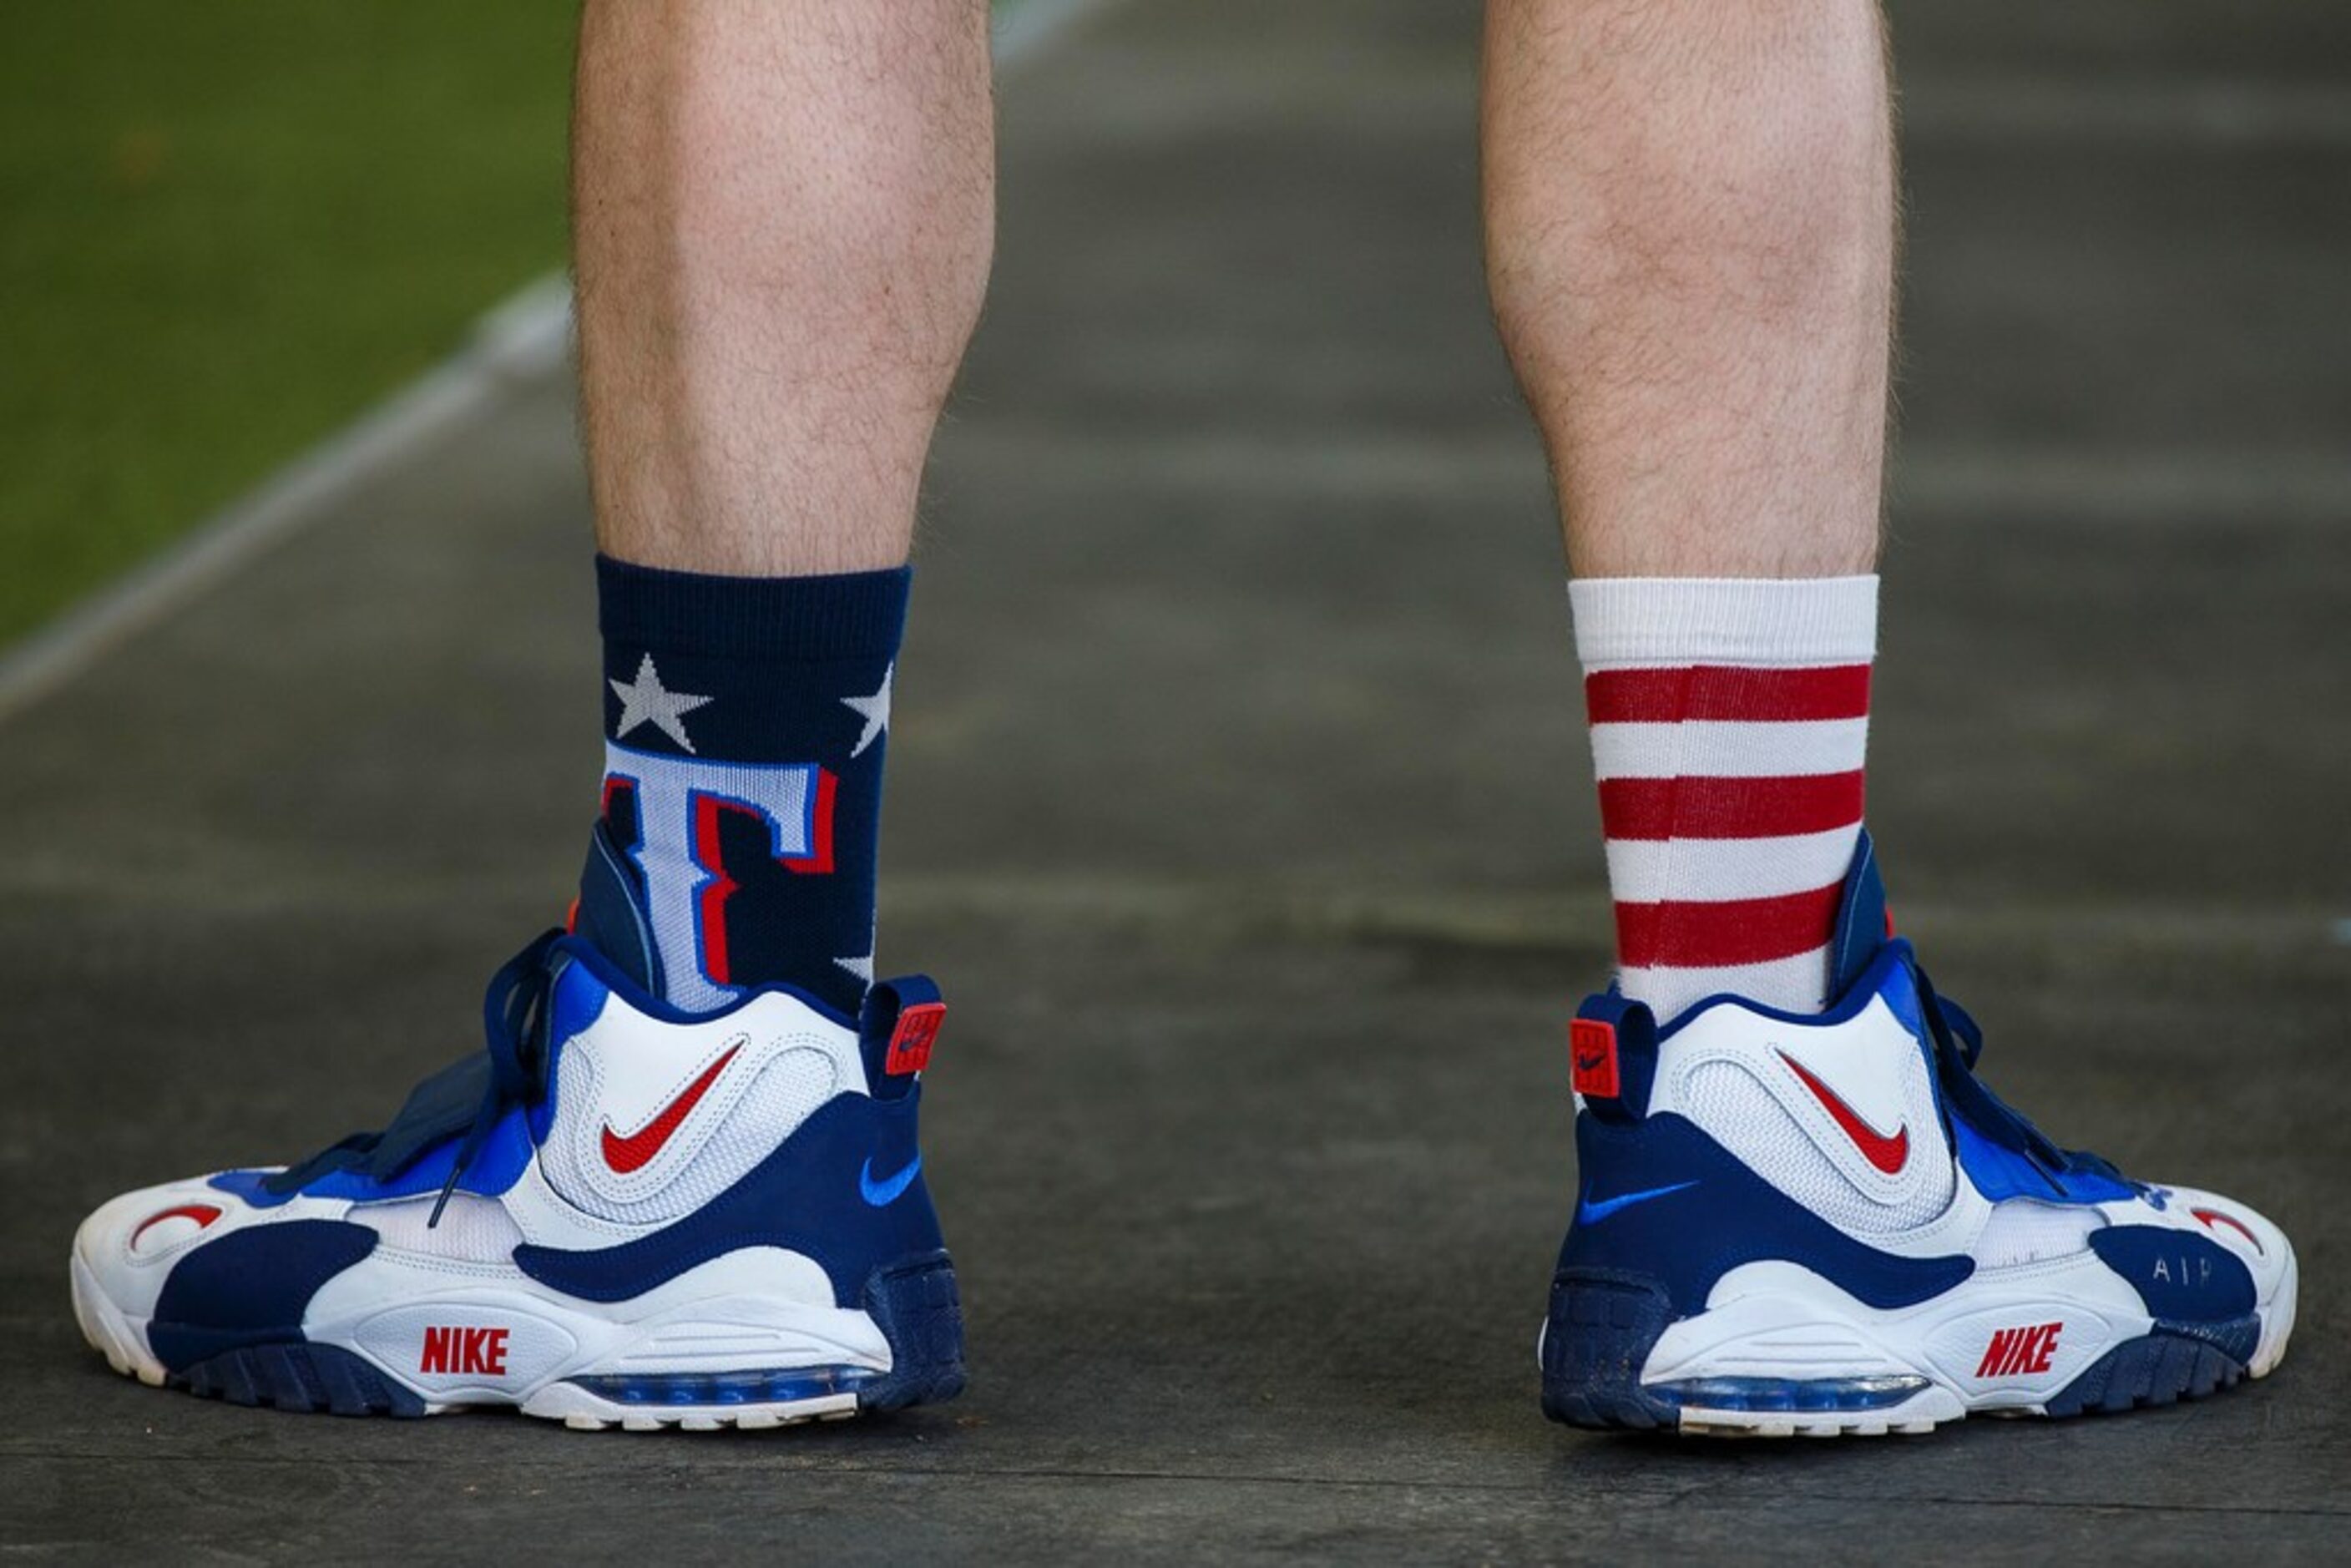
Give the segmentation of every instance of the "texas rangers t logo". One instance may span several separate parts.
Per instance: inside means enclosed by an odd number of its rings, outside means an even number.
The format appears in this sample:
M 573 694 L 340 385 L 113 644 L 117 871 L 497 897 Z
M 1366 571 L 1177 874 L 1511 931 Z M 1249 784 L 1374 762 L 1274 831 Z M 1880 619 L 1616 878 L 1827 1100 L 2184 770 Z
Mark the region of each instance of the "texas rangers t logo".
M 724 851 L 730 831 L 752 834 L 766 861 L 789 873 L 823 874 L 831 873 L 835 776 L 815 764 L 714 763 L 642 751 L 612 742 L 607 744 L 607 790 L 624 786 L 635 798 L 638 834 L 628 852 L 644 877 L 647 905 L 670 1001 L 691 1011 L 716 1010 L 737 998 L 728 942 L 728 904 L 740 893 L 746 870 L 738 858 L 731 871 Z

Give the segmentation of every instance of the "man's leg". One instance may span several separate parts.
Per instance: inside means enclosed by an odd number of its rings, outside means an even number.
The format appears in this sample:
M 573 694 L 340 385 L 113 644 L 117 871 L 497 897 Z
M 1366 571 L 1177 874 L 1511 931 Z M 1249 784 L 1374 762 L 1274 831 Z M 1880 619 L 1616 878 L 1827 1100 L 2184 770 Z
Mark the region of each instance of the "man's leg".
M 598 526 L 610 767 L 577 918 L 580 930 L 673 1004 L 706 1011 L 760 984 L 791 983 L 852 1014 L 870 978 L 881 775 L 917 492 L 932 433 L 980 308 L 993 237 L 993 152 L 987 9 L 983 0 L 838 0 L 781 7 L 751 0 L 661 5 L 607 0 L 587 6 L 580 40 L 574 180 L 584 419 Z
M 1858 834 L 1875 579 L 1888 358 L 1893 206 L 1887 89 L 1875 0 L 1781 0 L 1732 7 L 1699 1 L 1497 0 L 1489 14 L 1484 129 L 1489 262 L 1498 320 L 1550 453 L 1576 589 L 1626 988 L 1670 1015 L 1701 996 L 1729 988 L 1788 1008 L 1823 1005 L 1831 904 Z
M 872 985 L 873 875 L 883 758 L 917 486 L 932 430 L 978 308 L 992 242 L 991 115 L 986 0 L 590 0 L 581 23 L 576 140 L 576 236 L 586 425 L 596 507 L 607 765 L 571 930 L 537 939 L 491 982 L 486 1054 L 423 1084 L 381 1133 L 349 1139 L 282 1172 L 235 1172 L 126 1195 L 98 1211 L 77 1235 L 72 1284 L 83 1331 L 119 1370 L 252 1405 L 413 1415 L 460 1404 L 506 1404 L 577 1426 L 761 1427 L 950 1397 L 962 1385 L 959 1309 L 914 1140 L 915 1084 L 943 1010 L 927 981 Z
M 905 561 L 920 477 L 935 425 L 979 310 L 992 249 L 994 173 L 987 7 L 983 0 L 830 0 L 791 5 L 590 0 L 580 28 L 574 152 L 575 243 L 584 416 L 601 547 L 609 556 L 653 567 L 754 577 L 888 570 Z
M 1702 0 L 1493 0 L 1488 27 L 1483 129 L 1489 271 L 1499 322 L 1550 454 L 1573 571 L 1587 577 L 1813 578 L 1867 572 L 1876 559 L 1886 418 L 1895 205 L 1886 72 L 1876 0 L 1764 0 L 1731 7 Z
M 1553 1284 L 1542 1349 L 1546 1411 L 1576 1424 L 1790 1434 L 1917 1429 L 1982 1408 L 2070 1413 L 2191 1397 L 2275 1364 L 2293 1319 L 2294 1264 L 2277 1228 L 2233 1203 L 2129 1185 L 2101 1162 L 2057 1149 L 1976 1082 L 1974 1026 L 1928 986 L 1907 943 L 1889 937 L 1873 852 L 1861 826 L 1895 235 L 1887 85 L 1876 0 L 1490 0 L 1484 125 L 1489 264 L 1498 319 L 1550 454 L 1567 542 L 1618 939 L 1618 986 L 1581 1008 L 1571 1035 L 1582 1194 Z

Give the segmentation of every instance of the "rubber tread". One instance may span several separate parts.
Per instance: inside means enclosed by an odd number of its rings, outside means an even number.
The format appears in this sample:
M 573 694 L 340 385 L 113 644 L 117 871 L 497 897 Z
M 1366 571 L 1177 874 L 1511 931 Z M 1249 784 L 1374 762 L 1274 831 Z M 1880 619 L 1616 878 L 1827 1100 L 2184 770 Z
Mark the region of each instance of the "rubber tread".
M 235 1349 L 194 1364 L 170 1380 L 197 1396 L 249 1406 L 269 1406 L 287 1411 L 350 1416 L 386 1415 L 418 1417 L 428 1413 L 423 1398 L 388 1378 L 360 1355 L 335 1346 L 289 1342 Z
M 860 1386 L 860 1409 L 885 1411 L 952 1399 L 965 1388 L 963 1321 L 956 1279 L 949 1255 L 942 1249 L 880 1268 L 868 1276 L 862 1304 L 892 1346 L 893 1366 L 890 1372 Z
M 1542 1408 L 1552 1419 L 1583 1427 L 1647 1430 L 1675 1427 L 1679 1413 L 1674 1406 L 1646 1392 L 1638 1381 L 1650 1352 L 1672 1318 L 1671 1301 L 1664 1285 L 1640 1275 L 1584 1268 L 1565 1268 L 1554 1276 L 1541 1346 Z
M 2202 1339 L 2158 1331 L 2114 1347 L 2072 1381 L 2044 1406 L 2046 1415 L 2060 1417 L 2088 1414 L 2109 1414 L 2198 1399 L 2234 1385 L 2247 1375 L 2245 1365 Z

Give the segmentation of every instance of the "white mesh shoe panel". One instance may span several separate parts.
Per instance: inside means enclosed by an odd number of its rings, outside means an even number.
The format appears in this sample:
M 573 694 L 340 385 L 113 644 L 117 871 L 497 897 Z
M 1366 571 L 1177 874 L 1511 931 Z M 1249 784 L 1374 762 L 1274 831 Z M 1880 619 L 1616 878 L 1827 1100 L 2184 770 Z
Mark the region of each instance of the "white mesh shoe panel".
M 1910 1097 L 1911 1168 L 1916 1174 L 1891 1203 L 1855 1184 L 1816 1145 L 1812 1134 L 1742 1062 L 1719 1059 L 1695 1064 L 1682 1080 L 1680 1100 L 1694 1121 L 1768 1182 L 1832 1224 L 1857 1235 L 1892 1233 L 1918 1227 L 1944 1214 L 1953 1197 L 1955 1177 L 1921 1073 Z
M 377 1229 L 384 1247 L 461 1261 L 482 1263 L 512 1263 L 511 1254 L 523 1237 L 502 1204 L 496 1200 L 460 1191 L 452 1193 L 437 1226 L 428 1226 L 438 1195 L 363 1206 L 350 1217 Z
M 789 1036 L 742 1051 L 747 1061 L 722 1078 L 677 1129 L 674 1145 L 638 1170 L 618 1173 L 605 1163 L 601 1151 L 605 1119 L 592 1053 L 583 1051 L 568 1051 L 559 1067 L 559 1126 L 543 1153 L 550 1181 L 567 1201 L 589 1215 L 624 1225 L 661 1224 L 697 1208 L 745 1176 L 842 1087 L 834 1058 L 815 1037 Z
M 1996 1269 L 2077 1255 L 2087 1248 L 2089 1235 L 2105 1223 L 2096 1209 L 2080 1206 L 2046 1204 L 2028 1199 L 2013 1198 L 1996 1204 L 1973 1251 L 1980 1268 Z

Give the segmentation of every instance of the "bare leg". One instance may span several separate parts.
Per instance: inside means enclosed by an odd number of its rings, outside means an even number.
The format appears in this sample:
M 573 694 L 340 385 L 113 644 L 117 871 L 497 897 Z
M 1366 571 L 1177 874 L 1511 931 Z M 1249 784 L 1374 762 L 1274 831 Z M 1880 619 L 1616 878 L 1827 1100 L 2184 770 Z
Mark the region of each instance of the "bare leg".
M 1616 924 L 1619 988 L 1665 1018 L 1725 991 L 1785 1009 L 1818 1010 L 1839 992 L 1831 937 L 1861 825 L 1885 422 L 1894 225 L 1887 77 L 1876 0 L 1489 0 L 1483 125 L 1489 275 L 1499 327 L 1547 445 L 1565 536 Z
M 884 757 L 909 582 L 906 561 L 926 449 L 981 305 L 993 241 L 993 136 L 987 0 L 589 0 L 582 17 L 574 133 L 575 221 L 584 416 L 598 531 L 608 770 L 574 929 L 674 1007 L 712 1012 L 764 986 L 789 985 L 854 1019 L 872 976 L 876 861 Z
M 577 92 L 574 189 L 584 414 L 600 546 L 609 556 L 655 567 L 768 576 L 880 569 L 905 560 L 926 446 L 981 305 L 993 241 L 993 143 L 986 0 L 590 0 L 582 18 Z
M 1876 553 L 1886 397 L 1894 216 L 1887 82 L 1876 0 L 1492 0 L 1488 11 L 1482 132 L 1490 281 L 1500 329 L 1548 447 L 1573 568 L 1578 576 L 1798 577 L 1867 571 Z

